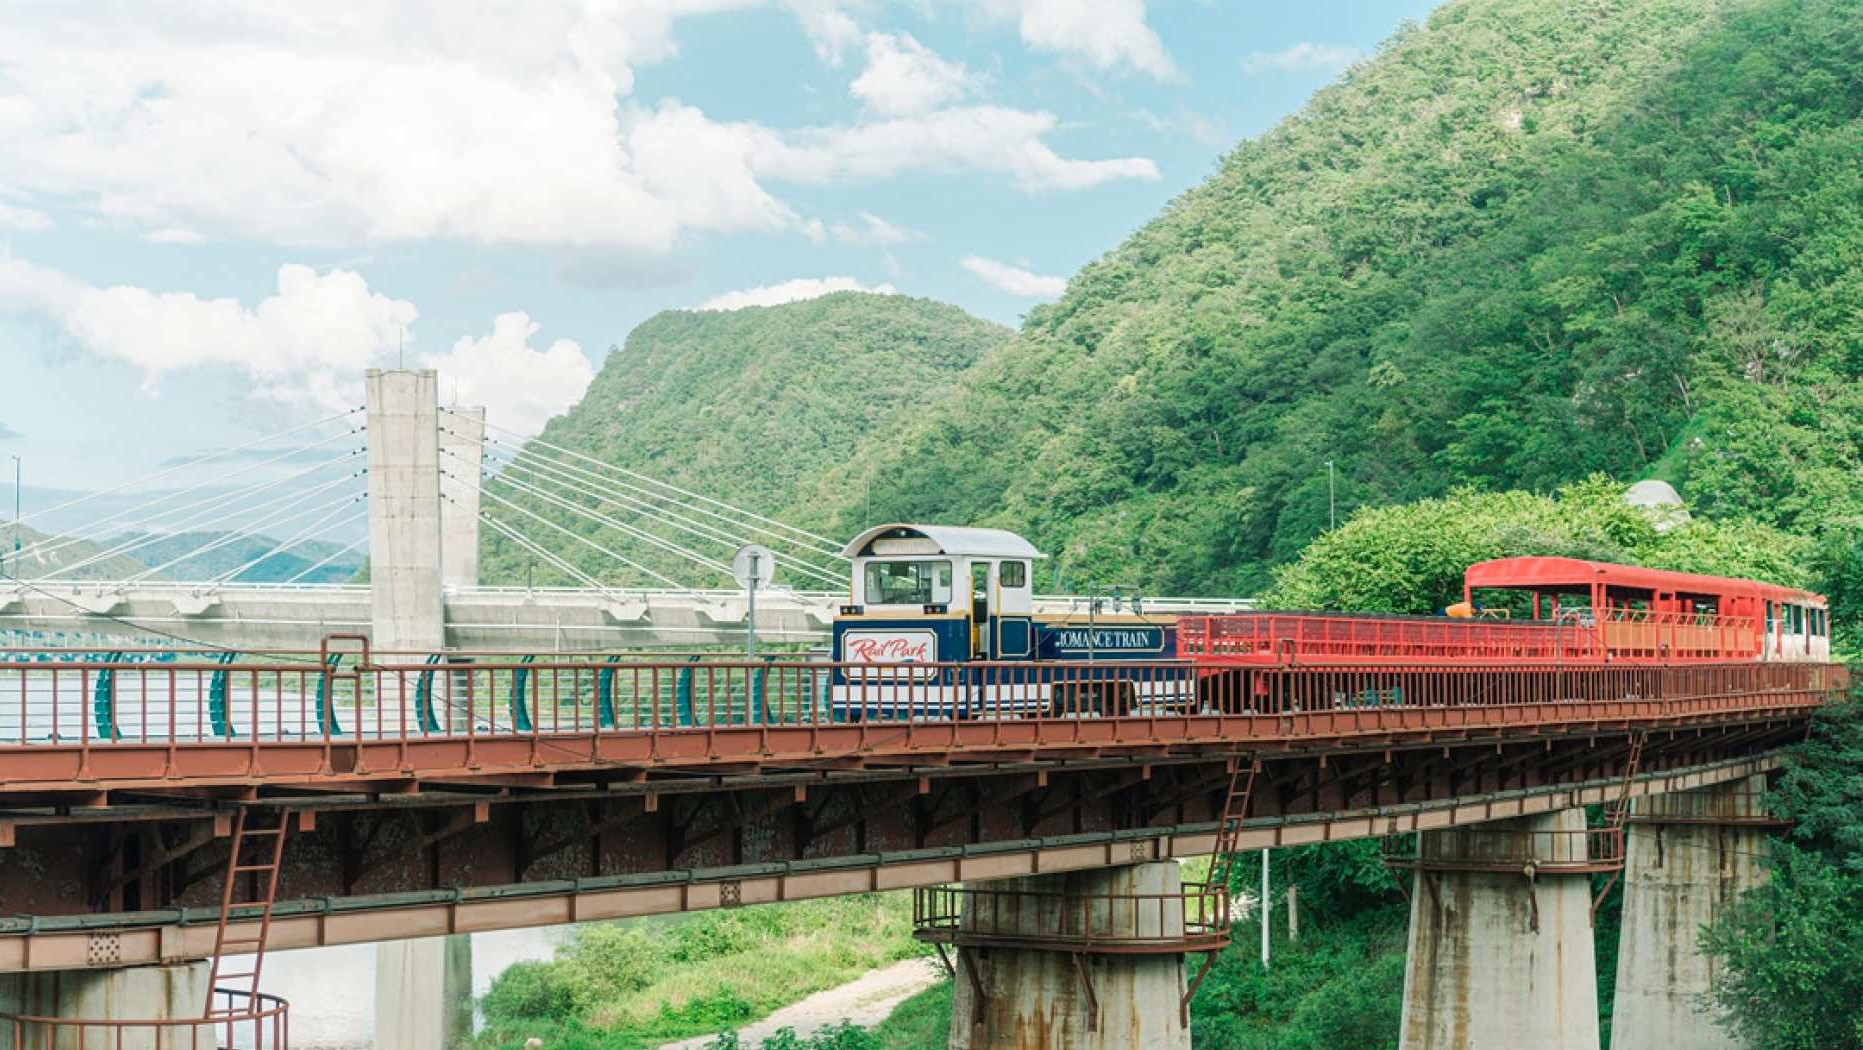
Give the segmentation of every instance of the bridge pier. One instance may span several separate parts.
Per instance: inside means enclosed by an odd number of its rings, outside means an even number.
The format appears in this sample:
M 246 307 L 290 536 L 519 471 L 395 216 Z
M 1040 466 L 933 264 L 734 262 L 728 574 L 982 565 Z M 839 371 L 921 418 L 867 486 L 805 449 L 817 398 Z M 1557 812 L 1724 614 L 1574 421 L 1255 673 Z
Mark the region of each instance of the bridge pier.
M 1132 953 L 1085 950 L 1088 938 L 1102 942 L 1181 939 L 1186 931 L 1178 863 L 1154 862 L 992 882 L 964 897 L 956 955 L 950 1050 L 1188 1050 L 1191 1040 L 1180 1009 L 1186 985 L 1184 951 Z M 1020 946 L 1032 941 L 1049 943 L 1039 948 Z
M 445 647 L 444 589 L 447 573 L 476 578 L 476 489 L 456 482 L 458 490 L 470 489 L 471 531 L 464 522 L 465 508 L 449 516 L 441 499 L 441 444 L 472 462 L 447 464 L 448 473 L 476 478 L 483 412 L 448 414 L 448 434 L 441 434 L 435 371 L 370 370 L 367 374 L 367 428 L 369 452 L 370 569 L 373 643 L 378 651 L 420 654 L 438 652 Z M 471 1034 L 471 958 L 469 934 L 379 944 L 376 952 L 375 1050 L 447 1050 Z M 399 714 L 388 714 L 387 732 L 422 733 L 422 717 L 405 694 Z M 441 674 L 432 703 L 447 710 L 447 724 L 454 723 L 449 676 Z M 448 536 L 463 544 L 469 535 L 474 549 L 447 557 Z
M 66 1020 L 183 1020 L 200 1018 L 208 1001 L 209 965 L 203 961 L 187 964 L 59 971 L 0 973 L 0 1013 Z M 197 1033 L 211 1046 L 214 1033 L 183 1025 L 166 1030 L 149 1027 L 126 1027 L 119 1033 L 106 1026 L 53 1026 L 0 1019 L 0 1044 L 44 1050 L 79 1050 L 83 1046 L 127 1050 L 188 1050 Z
M 433 370 L 413 371 L 370 369 L 366 378 L 366 421 L 369 456 L 368 497 L 372 638 L 375 648 L 386 651 L 432 652 L 445 646 L 443 590 L 437 375 Z
M 470 934 L 458 934 L 438 937 L 382 942 L 376 945 L 375 1050 L 450 1050 L 472 1036 L 473 1009 Z
M 1760 884 L 1765 874 L 1761 862 L 1771 821 L 1761 805 L 1767 779 L 1762 775 L 1720 785 L 1639 799 L 1633 802 L 1629 820 L 1622 924 L 1611 1044 L 1612 1050 L 1659 1050 L 1684 1046 L 1694 1050 L 1737 1050 L 1744 1045 L 1715 1023 L 1704 1001 L 1716 976 L 1714 959 L 1696 951 L 1700 931 L 1733 905 L 1741 893 Z
M 1411 914 L 1400 1047 L 1405 1050 L 1597 1050 L 1600 1044 L 1589 874 L 1599 869 L 1590 856 L 1583 809 L 1571 809 L 1545 815 L 1483 824 L 1472 829 L 1423 833 L 1416 856 L 1402 863 L 1413 868 Z

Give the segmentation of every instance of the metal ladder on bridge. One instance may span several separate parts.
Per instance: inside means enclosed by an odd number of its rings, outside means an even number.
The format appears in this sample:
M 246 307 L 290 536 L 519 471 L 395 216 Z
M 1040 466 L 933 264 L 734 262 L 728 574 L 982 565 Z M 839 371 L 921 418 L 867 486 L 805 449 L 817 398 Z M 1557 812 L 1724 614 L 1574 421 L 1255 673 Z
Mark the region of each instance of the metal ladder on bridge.
M 252 807 L 240 806 L 236 815 L 223 891 L 208 989 L 205 1016 L 209 1018 L 239 1016 L 242 994 L 246 1010 L 256 1009 L 266 942 L 269 934 L 283 852 L 293 814 L 283 807 L 270 811 L 276 814 L 276 824 L 255 823 L 263 814 Z M 257 937 L 229 938 L 234 908 L 259 907 Z M 244 972 L 224 972 L 227 954 L 250 954 L 250 969 Z M 241 881 L 254 881 L 260 891 L 253 900 L 235 901 Z M 246 982 L 243 986 L 228 984 L 225 1008 L 216 1009 L 215 1004 L 223 990 L 222 982 Z
M 1245 762 L 1239 758 L 1230 772 L 1229 783 L 1217 829 L 1216 841 L 1208 881 L 1220 894 L 1222 913 L 1218 920 L 1225 926 L 1229 925 L 1229 887 L 1240 833 L 1252 801 L 1252 794 L 1262 765 L 1257 758 Z M 1185 992 L 1180 1002 L 1180 1016 L 1187 1028 L 1190 1002 L 1213 963 L 1217 952 L 1206 952 L 1199 968 L 1187 983 Z

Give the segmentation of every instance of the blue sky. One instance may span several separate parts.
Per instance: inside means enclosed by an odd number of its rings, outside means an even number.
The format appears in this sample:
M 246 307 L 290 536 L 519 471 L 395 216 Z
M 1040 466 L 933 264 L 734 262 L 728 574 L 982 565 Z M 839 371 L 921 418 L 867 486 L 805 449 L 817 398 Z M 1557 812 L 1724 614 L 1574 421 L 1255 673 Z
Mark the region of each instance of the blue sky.
M 120 484 L 193 452 L 240 443 L 358 402 L 361 369 L 398 360 L 442 368 L 442 389 L 490 406 L 494 420 L 527 431 L 574 400 L 608 347 L 660 309 L 764 302 L 835 286 L 882 287 L 947 301 L 1008 324 L 1210 171 L 1225 149 L 1270 127 L 1405 20 L 1425 17 L 1430 0 L 1311 0 L 1303 5 L 1127 0 L 645 0 L 459 6 L 439 0 L 360 0 L 344 5 L 243 4 L 205 18 L 183 3 L 24 5 L 9 13 L 0 55 L 0 309 L 0 456 L 23 456 L 29 484 L 70 490 Z

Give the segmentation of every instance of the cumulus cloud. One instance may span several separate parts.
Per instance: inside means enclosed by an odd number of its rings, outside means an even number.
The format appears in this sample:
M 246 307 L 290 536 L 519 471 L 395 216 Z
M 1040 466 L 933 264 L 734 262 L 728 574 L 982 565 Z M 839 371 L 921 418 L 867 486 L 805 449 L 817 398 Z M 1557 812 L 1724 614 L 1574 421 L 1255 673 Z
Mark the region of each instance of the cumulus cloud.
M 1082 58 L 1099 69 L 1129 68 L 1165 80 L 1179 75 L 1157 33 L 1147 24 L 1145 0 L 982 0 L 980 9 L 988 16 L 1016 23 L 1021 39 L 1031 48 Z
M 204 299 L 186 292 L 159 292 L 132 285 L 96 287 L 64 273 L 15 258 L 0 256 L 0 310 L 43 319 L 83 351 L 136 368 L 152 389 L 173 374 L 213 368 L 240 374 L 251 384 L 253 396 L 290 408 L 338 411 L 360 404 L 363 373 L 411 340 L 418 312 L 412 303 L 372 291 L 360 274 L 338 268 L 322 272 L 291 263 L 278 268 L 275 292 L 251 307 L 231 298 Z M 578 398 L 592 377 L 593 368 L 575 343 L 562 339 L 539 351 L 527 343 L 538 327 L 522 312 L 498 315 L 491 336 L 461 339 L 449 353 L 418 355 L 413 359 L 442 370 L 442 380 L 487 407 L 491 420 L 514 429 L 540 424 Z
M 754 6 L 769 0 L 644 0 L 596 4 L 567 0 L 493 6 L 361 0 L 351 4 L 253 6 L 207 14 L 184 0 L 154 0 L 112 9 L 112 17 L 72 18 L 56 4 L 10 13 L 0 43 L 0 192 L 22 216 L 51 201 L 83 218 L 162 240 L 235 237 L 290 244 L 439 239 L 665 253 L 687 232 L 807 231 L 807 222 L 771 188 L 784 179 L 887 178 L 932 156 L 938 168 L 1006 175 L 1025 188 L 1083 188 L 1111 178 L 1154 177 L 1148 159 L 1076 160 L 1059 156 L 1041 140 L 1055 125 L 1049 114 L 987 109 L 926 111 L 955 98 L 950 71 L 902 37 L 888 37 L 881 67 L 861 74 L 878 122 L 793 131 L 719 120 L 674 99 L 635 99 L 635 70 L 675 53 L 674 26 L 680 16 Z M 830 61 L 865 42 L 845 2 L 783 0 Z M 877 163 L 869 149 L 919 135 L 935 140 L 892 163 Z M 960 144 L 935 144 L 956 122 L 988 127 Z M 935 78 L 927 84 L 897 71 L 907 67 Z
M 863 211 L 858 213 L 853 222 L 836 222 L 827 229 L 837 240 L 852 244 L 875 245 L 896 244 L 918 239 L 922 234 L 900 227 L 870 212 Z
M 919 114 L 940 108 L 963 97 L 974 88 L 974 78 L 962 64 L 945 60 L 907 34 L 872 33 L 867 38 L 867 67 L 851 85 L 849 91 L 871 111 L 890 116 Z
M 1362 57 L 1362 53 L 1354 47 L 1311 42 L 1300 42 L 1274 52 L 1254 51 L 1241 60 L 1242 69 L 1249 73 L 1264 73 L 1335 72 L 1345 68 Z
M 721 294 L 703 302 L 696 309 L 704 311 L 727 311 L 757 306 L 770 306 L 810 299 L 841 291 L 854 291 L 878 294 L 897 294 L 897 289 L 887 282 L 871 287 L 863 285 L 855 278 L 846 276 L 834 276 L 823 278 L 797 278 L 778 283 Z
M 1067 280 L 1061 277 L 1039 275 L 1025 269 L 975 255 L 962 258 L 960 265 L 969 272 L 1002 291 L 1022 297 L 1050 299 L 1059 297 L 1066 290 Z
M 539 433 L 546 423 L 579 400 L 594 377 L 594 368 L 577 342 L 559 338 L 542 349 L 534 349 L 529 343 L 542 327 L 523 312 L 508 312 L 494 318 L 492 333 L 482 338 L 461 337 L 446 354 L 421 354 L 421 365 L 439 370 L 443 390 L 455 393 L 458 404 L 486 405 L 488 421 L 526 435 Z
M 750 164 L 774 176 L 802 182 L 828 182 L 889 177 L 903 172 L 973 170 L 1005 175 L 1024 190 L 1079 190 L 1122 179 L 1158 180 L 1158 166 L 1148 158 L 1136 157 L 1086 161 L 1063 158 L 1041 141 L 1058 123 L 1053 114 L 977 105 L 847 127 L 807 129 L 784 140 L 769 135 L 754 143 Z

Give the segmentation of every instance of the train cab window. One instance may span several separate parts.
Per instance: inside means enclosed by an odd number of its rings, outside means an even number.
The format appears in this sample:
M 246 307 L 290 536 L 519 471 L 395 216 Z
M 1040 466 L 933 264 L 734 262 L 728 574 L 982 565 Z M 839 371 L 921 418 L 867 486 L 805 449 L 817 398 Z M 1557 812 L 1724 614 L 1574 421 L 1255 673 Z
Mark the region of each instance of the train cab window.
M 980 624 L 987 620 L 990 614 L 989 574 L 990 564 L 986 562 L 972 562 L 972 619 Z
M 1027 585 L 1028 563 L 1020 561 L 1007 561 L 1000 564 L 999 576 L 1001 586 L 1005 588 L 1019 589 Z
M 945 560 L 900 560 L 896 561 L 872 561 L 867 564 L 865 575 L 865 599 L 868 604 L 885 605 L 919 605 L 948 603 L 952 600 L 953 580 L 952 562 Z

